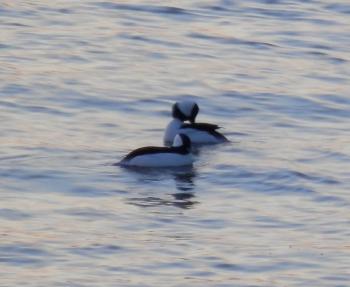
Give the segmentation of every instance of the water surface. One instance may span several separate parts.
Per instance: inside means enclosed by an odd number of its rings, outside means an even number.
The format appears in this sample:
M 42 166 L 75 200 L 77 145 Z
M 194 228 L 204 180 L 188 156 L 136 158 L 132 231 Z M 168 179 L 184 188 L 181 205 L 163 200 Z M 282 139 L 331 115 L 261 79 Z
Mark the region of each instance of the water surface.
M 350 5 L 345 1 L 249 0 L 245 1 L 59 1 L 4 1 L 0 8 L 2 34 L 0 46 L 0 162 L 0 237 L 0 286 L 287 286 L 347 286 L 350 279 L 349 207 L 350 171 L 349 24 Z M 224 134 L 231 140 L 230 144 L 199 148 L 194 168 L 138 171 L 119 168 L 113 164 L 133 148 L 146 145 L 161 145 L 164 129 L 170 119 L 170 112 L 173 101 L 191 99 L 197 101 L 201 109 L 198 119 L 222 125 Z

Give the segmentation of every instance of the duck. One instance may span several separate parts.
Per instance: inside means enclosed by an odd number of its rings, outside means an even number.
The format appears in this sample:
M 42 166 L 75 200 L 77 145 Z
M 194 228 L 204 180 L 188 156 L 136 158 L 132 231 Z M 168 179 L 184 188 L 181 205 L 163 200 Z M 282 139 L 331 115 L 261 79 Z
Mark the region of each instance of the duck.
M 199 108 L 198 104 L 192 101 L 181 101 L 173 104 L 172 109 L 172 119 L 167 126 L 165 131 L 164 138 L 164 143 L 168 145 L 172 142 L 175 136 L 179 133 L 187 135 L 190 139 L 192 144 L 214 144 L 228 142 L 229 140 L 222 134 L 217 130 L 221 128 L 218 125 L 209 123 L 199 123 L 195 122 L 197 116 L 199 112 Z M 185 123 L 185 121 L 189 121 L 189 123 Z
M 150 146 L 142 147 L 134 150 L 127 154 L 120 162 L 120 166 L 131 167 L 153 167 L 151 168 L 164 167 L 191 166 L 194 161 L 193 155 L 191 151 L 191 142 L 190 138 L 186 135 L 180 133 L 175 136 L 171 147 L 162 146 L 164 147 Z

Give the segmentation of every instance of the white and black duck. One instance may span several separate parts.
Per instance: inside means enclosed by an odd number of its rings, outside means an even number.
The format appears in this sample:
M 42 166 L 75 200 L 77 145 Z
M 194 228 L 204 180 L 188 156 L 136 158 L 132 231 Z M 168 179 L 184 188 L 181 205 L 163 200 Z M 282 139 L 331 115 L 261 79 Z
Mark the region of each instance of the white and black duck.
M 152 146 L 142 147 L 135 150 L 131 152 L 124 157 L 120 163 L 121 166 L 140 167 L 168 167 L 185 166 L 192 165 L 194 160 L 191 151 L 191 141 L 188 136 L 183 134 L 179 134 L 174 137 L 173 143 L 171 147 L 158 147 Z
M 219 143 L 228 142 L 228 139 L 222 134 L 217 130 L 221 127 L 215 124 L 205 123 L 199 123 L 195 122 L 199 109 L 198 105 L 192 101 L 182 101 L 174 104 L 172 108 L 172 115 L 173 119 L 171 121 L 168 125 L 166 129 L 164 137 L 164 141 L 166 144 L 170 144 L 178 133 L 186 134 L 190 139 L 193 144 L 212 144 Z M 185 121 L 189 121 L 189 123 L 185 123 Z

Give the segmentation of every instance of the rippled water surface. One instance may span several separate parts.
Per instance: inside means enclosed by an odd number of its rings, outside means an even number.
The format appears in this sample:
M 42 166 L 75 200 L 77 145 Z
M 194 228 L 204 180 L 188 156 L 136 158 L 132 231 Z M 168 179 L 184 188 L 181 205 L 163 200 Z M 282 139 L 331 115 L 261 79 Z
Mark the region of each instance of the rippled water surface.
M 350 5 L 348 1 L 307 0 L 122 1 L 31 1 L 5 0 L 0 3 L 1 40 L 0 45 L 0 238 L 0 286 L 318 286 L 349 286 L 350 278 L 350 76 Z M 161 145 L 164 129 L 170 119 L 170 109 L 175 100 L 191 99 L 197 101 L 201 109 L 199 120 L 219 124 L 232 143 L 199 148 L 193 168 L 166 170 L 128 170 L 112 165 L 133 148 L 146 145 Z

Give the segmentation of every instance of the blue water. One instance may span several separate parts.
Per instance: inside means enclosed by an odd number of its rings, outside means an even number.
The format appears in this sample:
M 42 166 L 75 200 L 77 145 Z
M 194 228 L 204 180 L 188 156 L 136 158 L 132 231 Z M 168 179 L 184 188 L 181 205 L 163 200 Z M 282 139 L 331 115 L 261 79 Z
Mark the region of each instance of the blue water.
M 350 286 L 350 168 L 350 32 L 349 28 L 350 6 L 348 1 L 309 0 L 189 1 L 3 1 L 0 5 L 0 138 L 0 286 L 267 286 Z M 219 124 L 232 143 L 199 149 L 194 168 L 156 171 L 139 171 L 123 169 L 113 165 L 132 149 L 147 145 L 161 145 L 164 129 L 170 119 L 172 102 L 183 99 L 196 100 L 201 109 L 198 120 Z

